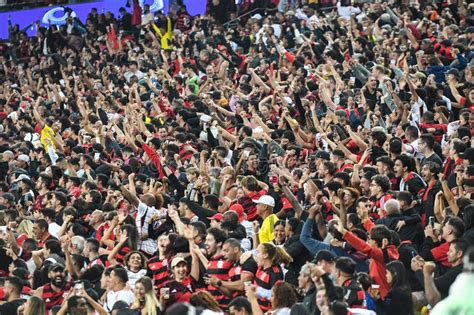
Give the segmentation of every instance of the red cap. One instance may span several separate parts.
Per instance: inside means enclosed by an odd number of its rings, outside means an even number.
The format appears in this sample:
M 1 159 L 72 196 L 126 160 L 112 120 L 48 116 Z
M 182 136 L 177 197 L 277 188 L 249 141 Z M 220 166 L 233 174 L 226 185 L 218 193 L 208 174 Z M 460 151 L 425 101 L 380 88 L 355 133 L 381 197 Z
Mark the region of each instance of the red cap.
M 223 217 L 221 213 L 217 213 L 215 214 L 211 217 L 208 217 L 209 220 L 212 220 L 221 221 Z
M 242 222 L 243 220 L 244 209 L 242 205 L 237 203 L 236 203 L 232 205 L 231 205 L 229 209 L 231 211 L 233 211 L 237 213 L 239 218 L 239 222 Z

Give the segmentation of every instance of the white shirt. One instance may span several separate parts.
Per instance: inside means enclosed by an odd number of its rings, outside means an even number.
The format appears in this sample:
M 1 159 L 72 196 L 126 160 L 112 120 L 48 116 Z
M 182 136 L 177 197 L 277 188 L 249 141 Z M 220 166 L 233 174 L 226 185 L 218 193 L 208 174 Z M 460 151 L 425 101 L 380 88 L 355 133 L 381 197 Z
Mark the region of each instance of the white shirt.
M 104 303 L 104 308 L 110 313 L 114 305 L 117 301 L 123 301 L 127 303 L 129 305 L 131 304 L 133 300 L 133 296 L 134 296 L 132 291 L 124 289 L 119 291 L 113 292 L 115 291 L 110 291 L 107 293 L 106 300 Z
M 58 235 L 61 228 L 62 227 L 55 222 L 53 222 L 49 224 L 48 231 L 51 235 L 57 238 L 59 238 Z
M 339 16 L 340 16 L 346 19 L 350 19 L 352 14 L 357 14 L 361 13 L 361 10 L 359 8 L 350 6 L 341 6 L 341 4 L 339 1 L 337 4 L 337 9 Z
M 138 279 L 139 279 L 147 274 L 147 270 L 146 269 L 142 269 L 137 272 L 133 272 L 133 271 L 127 269 L 128 281 L 127 283 L 132 289 L 135 288 L 135 285 Z
M 144 202 L 139 202 L 139 204 L 136 209 L 137 209 L 136 224 L 139 235 L 148 234 L 149 225 L 152 220 L 152 217 L 156 214 L 163 215 L 153 207 L 148 207 Z M 154 239 L 149 238 L 139 242 L 139 249 L 149 254 L 154 254 L 156 250 L 157 245 Z

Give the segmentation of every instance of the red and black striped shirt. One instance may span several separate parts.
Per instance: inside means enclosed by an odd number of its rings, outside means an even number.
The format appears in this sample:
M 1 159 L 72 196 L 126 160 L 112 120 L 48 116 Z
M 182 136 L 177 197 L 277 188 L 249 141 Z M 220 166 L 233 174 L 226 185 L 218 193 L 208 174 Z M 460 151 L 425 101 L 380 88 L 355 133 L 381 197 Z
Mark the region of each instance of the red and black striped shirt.
M 43 286 L 42 297 L 45 303 L 46 309 L 48 311 L 52 308 L 57 305 L 61 305 L 64 301 L 64 298 L 71 287 L 71 283 L 67 281 L 63 288 L 59 291 L 54 291 L 52 288 L 50 283 L 48 283 Z
M 119 264 L 123 264 L 124 262 L 124 257 L 131 251 L 129 247 L 127 246 L 123 246 L 116 255 L 116 260 Z
M 253 278 L 256 273 L 258 268 L 257 264 L 254 259 L 251 256 L 250 258 L 246 260 L 243 264 L 240 264 L 240 262 L 236 262 L 229 270 L 229 280 L 233 282 L 241 280 L 241 275 L 245 273 L 250 274 Z M 243 295 L 244 291 L 236 291 L 233 293 L 233 297 L 237 297 L 238 296 Z
M 216 277 L 222 281 L 226 281 L 229 280 L 229 271 L 231 267 L 231 263 L 224 259 L 224 256 L 221 254 L 217 254 L 210 259 L 207 265 L 207 273 L 209 277 L 212 276 Z M 207 289 L 215 299 L 219 305 L 222 309 L 226 309 L 230 301 L 229 297 L 228 297 L 222 292 L 218 288 L 211 285 L 208 285 Z
M 271 292 L 272 288 L 275 284 L 284 280 L 284 276 L 282 268 L 278 265 L 275 265 L 268 268 L 258 267 L 253 284 L 257 287 L 257 291 L 258 301 L 260 308 L 263 312 L 268 312 L 271 308 L 270 298 L 272 293 Z
M 147 267 L 148 272 L 148 276 L 153 279 L 154 287 L 158 290 L 164 286 L 169 282 L 171 278 L 170 265 L 170 261 L 166 258 L 162 260 L 159 259 L 159 256 L 154 256 L 148 260 Z

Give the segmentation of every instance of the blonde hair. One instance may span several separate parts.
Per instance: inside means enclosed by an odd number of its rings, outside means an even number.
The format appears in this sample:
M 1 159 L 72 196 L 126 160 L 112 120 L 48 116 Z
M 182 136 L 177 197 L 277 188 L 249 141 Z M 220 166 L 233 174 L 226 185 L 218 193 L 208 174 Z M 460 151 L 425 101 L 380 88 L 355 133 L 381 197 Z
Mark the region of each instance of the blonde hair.
M 145 290 L 145 304 L 143 309 L 147 315 L 157 315 L 157 307 L 159 307 L 160 303 L 157 298 L 154 292 L 152 280 L 149 277 L 145 276 L 137 280 L 136 284 L 142 284 Z M 140 302 L 134 293 L 133 301 L 130 309 L 140 309 Z
M 34 237 L 33 230 L 33 222 L 30 220 L 22 220 L 18 226 L 17 231 L 19 234 L 23 234 L 27 235 L 28 238 L 32 238 Z

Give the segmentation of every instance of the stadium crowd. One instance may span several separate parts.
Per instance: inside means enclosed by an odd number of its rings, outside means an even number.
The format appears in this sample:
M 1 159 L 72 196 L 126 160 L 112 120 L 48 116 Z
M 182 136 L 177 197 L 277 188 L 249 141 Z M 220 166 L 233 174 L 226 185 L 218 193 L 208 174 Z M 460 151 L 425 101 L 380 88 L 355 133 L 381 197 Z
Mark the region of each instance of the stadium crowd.
M 9 39 L 0 43 L 0 315 L 126 314 L 277 314 L 474 314 L 474 249 L 474 140 L 474 66 L 472 50 L 474 43 L 474 5 L 465 1 L 348 1 L 280 0 L 238 1 L 210 0 L 205 16 L 191 16 L 181 2 L 166 15 L 130 0 L 117 16 L 93 9 L 85 22 L 70 16 L 62 26 L 36 24 L 36 36 L 29 37 L 14 21 L 9 21 Z

